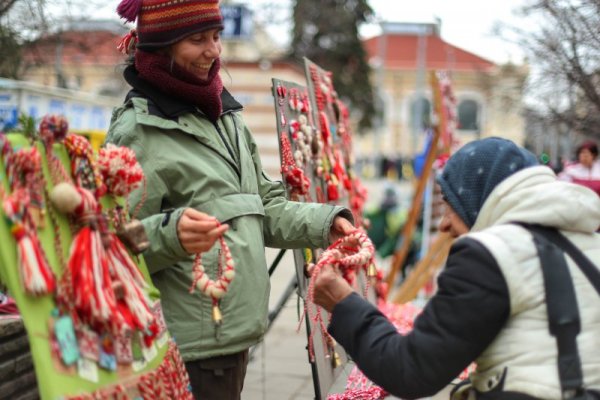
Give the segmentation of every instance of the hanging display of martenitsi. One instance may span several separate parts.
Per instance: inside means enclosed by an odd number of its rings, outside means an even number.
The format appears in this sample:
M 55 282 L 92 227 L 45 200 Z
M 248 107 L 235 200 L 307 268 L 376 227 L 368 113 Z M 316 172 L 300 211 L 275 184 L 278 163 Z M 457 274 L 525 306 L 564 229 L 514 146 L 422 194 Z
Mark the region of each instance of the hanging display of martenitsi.
M 351 209 L 357 227 L 362 227 L 363 208 L 366 198 L 366 191 L 352 170 L 353 162 L 351 132 L 347 107 L 338 99 L 332 83 L 331 74 L 305 59 L 308 87 L 273 78 L 273 92 L 280 150 L 282 175 L 289 199 L 297 201 L 326 203 L 344 205 Z M 345 376 L 343 372 L 348 360 L 343 349 L 334 342 L 326 330 L 327 313 L 313 303 L 310 283 L 306 277 L 306 269 L 313 265 L 313 273 L 339 264 L 346 277 L 356 288 L 374 301 L 377 296 L 378 284 L 370 291 L 371 285 L 381 278 L 373 263 L 373 247 L 363 230 L 357 230 L 352 236 L 334 243 L 328 250 L 306 248 L 294 252 L 299 295 L 304 299 L 305 305 L 304 317 L 307 325 L 308 348 L 316 399 L 325 399 L 335 386 L 341 386 L 335 382 Z
M 37 141 L 17 134 L 0 135 L 2 185 L 0 191 L 4 218 L 0 219 L 0 278 L 16 301 L 27 330 L 41 399 L 141 398 L 146 399 L 190 399 L 187 375 L 175 344 L 169 337 L 161 310 L 158 291 L 152 286 L 142 257 L 138 254 L 147 245 L 143 230 L 137 222 L 130 219 L 125 197 L 145 180 L 131 150 L 110 146 L 95 154 L 86 139 L 69 133 L 67 121 L 59 116 L 47 116 L 40 123 Z

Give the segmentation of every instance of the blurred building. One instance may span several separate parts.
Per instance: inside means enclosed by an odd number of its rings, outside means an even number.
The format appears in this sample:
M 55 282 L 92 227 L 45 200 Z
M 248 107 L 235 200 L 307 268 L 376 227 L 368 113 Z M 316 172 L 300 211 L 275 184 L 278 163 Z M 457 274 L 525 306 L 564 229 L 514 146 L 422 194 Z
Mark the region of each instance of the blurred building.
M 481 136 L 499 135 L 523 143 L 524 121 L 520 111 L 523 84 L 528 72 L 525 67 L 510 65 L 499 65 L 446 42 L 440 37 L 440 24 L 384 23 L 382 34 L 364 41 L 373 69 L 373 81 L 384 111 L 381 121 L 374 134 L 356 138 L 355 147 L 362 155 L 385 154 L 393 159 L 397 157 L 410 158 L 422 148 L 424 126 L 430 119 L 432 96 L 428 81 L 428 72 L 432 70 L 445 70 L 450 72 L 454 91 L 458 101 L 459 126 L 458 135 L 462 143 Z M 228 3 L 222 6 L 225 24 L 223 35 L 223 66 L 222 77 L 225 85 L 245 107 L 245 118 L 261 149 L 265 169 L 275 177 L 279 176 L 279 156 L 271 81 L 273 77 L 306 85 L 303 67 L 284 61 L 285 52 L 262 27 L 254 23 L 254 17 L 247 6 Z M 23 72 L 23 79 L 32 82 L 113 97 L 120 103 L 129 89 L 122 77 L 126 57 L 116 50 L 116 46 L 129 28 L 119 21 L 87 21 L 74 25 L 59 34 L 46 37 L 32 44 L 25 53 Z
M 116 49 L 121 37 L 129 30 L 121 22 L 109 20 L 74 22 L 64 31 L 44 37 L 28 45 L 24 52 L 21 76 L 23 80 L 49 86 L 57 87 L 108 96 L 122 96 L 127 91 L 125 82 L 122 77 L 122 70 L 127 58 Z
M 382 23 L 382 34 L 363 41 L 373 69 L 373 79 L 383 111 L 382 121 L 373 134 L 362 139 L 361 148 L 365 154 L 377 153 L 400 157 L 412 156 L 421 149 L 426 126 L 431 122 L 432 94 L 428 74 L 433 70 L 445 70 L 450 74 L 453 91 L 457 99 L 458 123 L 457 138 L 462 143 L 481 137 L 501 136 L 523 144 L 525 125 L 522 109 L 523 86 L 529 70 L 525 67 L 510 64 L 499 65 L 444 41 L 440 35 L 440 22 L 434 23 Z

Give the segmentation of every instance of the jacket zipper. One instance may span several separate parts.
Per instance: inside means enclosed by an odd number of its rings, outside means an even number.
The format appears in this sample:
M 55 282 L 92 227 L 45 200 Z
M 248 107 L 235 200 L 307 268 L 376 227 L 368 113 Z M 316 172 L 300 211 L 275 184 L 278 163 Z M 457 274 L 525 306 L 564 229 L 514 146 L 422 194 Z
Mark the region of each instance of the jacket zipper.
M 235 155 L 235 153 L 226 139 L 222 131 L 218 125 L 218 122 L 213 122 L 213 124 L 216 129 L 228 152 L 231 157 L 235 162 L 239 162 L 239 161 Z

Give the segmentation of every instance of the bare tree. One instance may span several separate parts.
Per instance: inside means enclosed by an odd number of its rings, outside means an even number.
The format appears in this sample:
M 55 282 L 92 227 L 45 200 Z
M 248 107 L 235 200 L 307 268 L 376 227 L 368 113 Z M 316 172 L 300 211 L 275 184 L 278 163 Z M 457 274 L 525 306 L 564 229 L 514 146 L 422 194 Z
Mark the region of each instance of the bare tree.
M 553 122 L 579 134 L 600 139 L 600 0 L 535 0 L 530 2 L 519 11 L 530 22 L 525 30 L 515 27 L 502 27 L 501 32 L 515 34 L 516 41 L 527 53 L 532 69 L 531 79 L 528 88 L 540 110 Z
M 18 0 L 0 0 L 0 17 L 6 14 Z

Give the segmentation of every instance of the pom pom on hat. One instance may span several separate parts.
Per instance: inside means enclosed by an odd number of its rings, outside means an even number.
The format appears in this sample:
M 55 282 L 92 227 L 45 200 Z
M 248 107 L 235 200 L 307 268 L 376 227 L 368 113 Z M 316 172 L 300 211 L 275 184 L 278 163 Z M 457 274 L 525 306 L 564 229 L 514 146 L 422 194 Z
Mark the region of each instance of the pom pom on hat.
M 117 10 L 117 14 L 128 22 L 134 22 L 138 16 L 142 6 L 142 0 L 122 0 L 120 4 L 118 5 Z
M 510 176 L 525 168 L 538 165 L 537 158 L 530 152 L 518 146 L 511 141 L 496 137 L 492 137 L 471 142 L 465 145 L 449 159 L 441 175 L 437 179 L 445 199 L 469 228 L 473 226 L 485 201 L 497 185 Z

